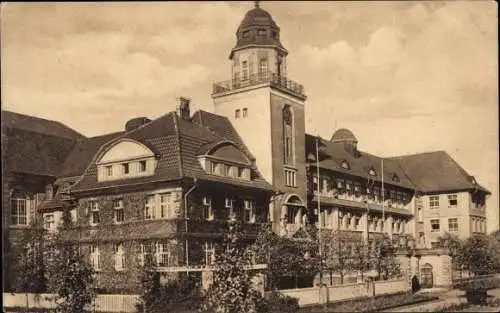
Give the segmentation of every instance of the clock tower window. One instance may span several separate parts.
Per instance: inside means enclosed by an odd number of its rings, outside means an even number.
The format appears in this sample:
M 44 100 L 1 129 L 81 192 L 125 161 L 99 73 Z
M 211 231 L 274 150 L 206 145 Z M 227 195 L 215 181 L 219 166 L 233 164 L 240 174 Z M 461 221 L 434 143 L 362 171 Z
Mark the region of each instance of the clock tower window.
M 288 164 L 292 163 L 293 159 L 293 118 L 292 113 L 289 106 L 285 106 L 283 110 L 283 130 L 284 136 L 283 140 L 284 160 L 284 164 Z

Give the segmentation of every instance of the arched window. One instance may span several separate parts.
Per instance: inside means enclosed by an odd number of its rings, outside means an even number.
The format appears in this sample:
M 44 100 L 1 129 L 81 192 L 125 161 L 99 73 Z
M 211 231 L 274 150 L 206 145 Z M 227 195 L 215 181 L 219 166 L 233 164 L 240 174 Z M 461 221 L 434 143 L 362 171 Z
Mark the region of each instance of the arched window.
M 293 118 L 292 113 L 288 105 L 283 108 L 283 130 L 284 138 L 283 142 L 284 158 L 284 163 L 287 164 L 292 163 L 293 159 L 293 135 L 292 137 L 293 129 Z

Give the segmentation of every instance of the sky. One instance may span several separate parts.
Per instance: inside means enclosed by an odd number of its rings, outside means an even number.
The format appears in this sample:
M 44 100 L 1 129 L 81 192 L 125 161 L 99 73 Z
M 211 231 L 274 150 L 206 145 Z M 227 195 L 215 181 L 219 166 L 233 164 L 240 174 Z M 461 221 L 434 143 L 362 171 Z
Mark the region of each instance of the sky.
M 329 139 L 336 128 L 348 128 L 356 135 L 360 150 L 387 157 L 444 149 L 461 165 L 492 193 L 488 200 L 488 232 L 497 229 L 499 224 L 499 177 L 497 4 L 493 1 L 353 2 L 282 2 L 262 1 L 261 7 L 271 13 L 281 30 L 281 41 L 289 52 L 287 66 L 289 78 L 303 84 L 308 98 L 306 102 L 306 131 Z M 252 2 L 160 2 L 59 3 L 1 3 L 1 39 L 2 109 L 59 121 L 87 136 L 92 136 L 122 130 L 126 121 L 139 116 L 155 118 L 175 109 L 179 95 L 192 98 L 192 110 L 201 109 L 213 112 L 213 103 L 210 95 L 213 82 L 230 79 L 229 52 L 236 42 L 236 29 L 247 11 L 254 7 Z

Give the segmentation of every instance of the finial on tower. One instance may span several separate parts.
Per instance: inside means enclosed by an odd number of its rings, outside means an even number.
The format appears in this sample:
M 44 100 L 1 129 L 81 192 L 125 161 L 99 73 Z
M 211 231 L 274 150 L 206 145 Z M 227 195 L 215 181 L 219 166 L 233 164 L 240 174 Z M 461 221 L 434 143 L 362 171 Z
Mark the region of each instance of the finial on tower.
M 260 1 L 255 1 L 255 8 L 259 8 L 260 7 L 260 3 L 259 5 Z

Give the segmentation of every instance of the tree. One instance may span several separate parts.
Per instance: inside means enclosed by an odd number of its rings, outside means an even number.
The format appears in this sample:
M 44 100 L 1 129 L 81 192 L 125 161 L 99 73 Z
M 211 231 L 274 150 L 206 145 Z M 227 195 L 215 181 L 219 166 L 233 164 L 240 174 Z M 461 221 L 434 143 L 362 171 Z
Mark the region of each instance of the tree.
M 396 259 L 396 254 L 397 250 L 391 241 L 390 237 L 386 234 L 375 238 L 373 242 L 373 246 L 370 252 L 370 257 L 373 261 L 378 274 L 378 278 L 387 279 L 391 277 L 396 277 L 400 275 L 401 271 L 399 263 Z
M 76 245 L 65 238 L 64 231 L 69 225 L 70 217 L 68 217 L 69 213 L 66 207 L 63 214 L 63 223 L 58 232 L 52 235 L 46 245 L 48 261 L 49 277 L 52 288 L 52 292 L 56 293 L 57 312 L 67 313 L 74 312 L 89 312 L 88 308 L 95 296 L 95 292 L 93 287 L 95 278 L 95 272 L 93 268 L 84 258 L 80 252 L 79 245 Z
M 240 226 L 237 222 L 232 222 L 224 242 L 226 247 L 225 253 L 217 254 L 213 274 L 213 282 L 205 294 L 201 308 L 201 312 L 232 313 L 246 312 L 255 313 L 260 311 L 264 302 L 263 296 L 252 287 L 252 282 L 253 274 L 247 267 L 253 264 L 251 250 L 246 249 Z
M 160 273 L 155 270 L 150 254 L 145 259 L 145 264 L 139 268 L 139 278 L 141 286 L 141 291 L 140 300 L 136 307 L 138 312 L 158 313 L 177 312 L 183 309 L 190 310 L 195 309 L 199 306 L 200 300 L 200 288 L 191 277 L 185 276 L 178 277 L 178 279 L 170 281 L 163 285 L 161 284 Z
M 265 224 L 259 233 L 255 242 L 251 248 L 258 262 L 267 264 L 266 274 L 267 290 L 274 290 L 279 287 L 285 277 L 294 278 L 296 288 L 299 284 L 299 277 L 313 277 L 318 271 L 319 266 L 318 249 L 317 242 L 314 237 L 315 233 L 307 232 L 312 235 L 311 240 L 299 240 L 282 237 L 272 232 L 270 224 Z
M 350 232 L 341 231 L 337 230 L 338 231 L 325 233 L 323 236 L 323 255 L 327 269 L 339 274 L 341 284 L 343 284 L 345 274 L 358 270 L 364 269 L 363 260 L 365 259 L 364 254 L 363 239 Z
M 17 273 L 14 285 L 15 285 L 15 290 L 28 293 L 43 293 L 46 289 L 45 264 L 43 256 L 44 241 L 46 232 L 42 224 L 41 219 L 38 215 L 32 221 L 29 228 L 24 232 L 19 244 L 20 248 L 16 254 L 15 263 Z
M 476 275 L 481 275 L 494 273 L 500 269 L 500 258 L 499 254 L 500 248 L 498 241 L 490 236 L 475 234 L 467 239 L 457 251 L 457 260 L 458 264 L 466 268 Z

